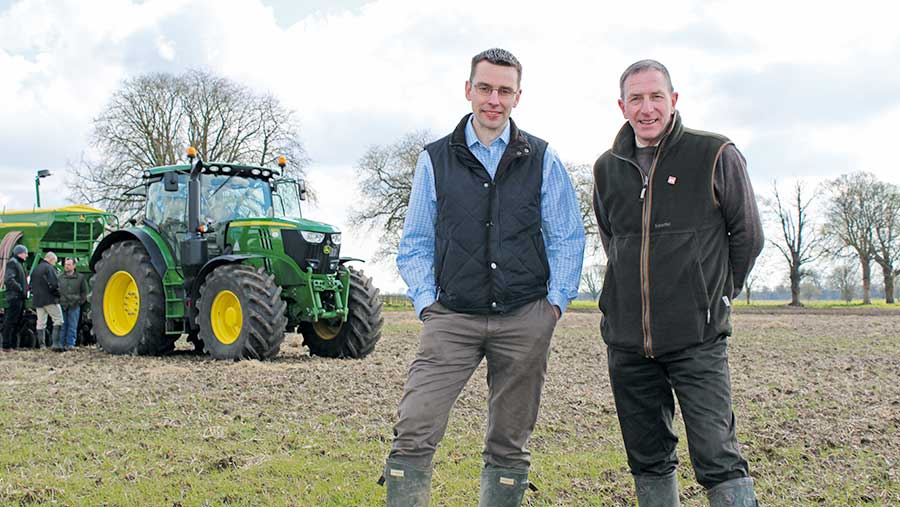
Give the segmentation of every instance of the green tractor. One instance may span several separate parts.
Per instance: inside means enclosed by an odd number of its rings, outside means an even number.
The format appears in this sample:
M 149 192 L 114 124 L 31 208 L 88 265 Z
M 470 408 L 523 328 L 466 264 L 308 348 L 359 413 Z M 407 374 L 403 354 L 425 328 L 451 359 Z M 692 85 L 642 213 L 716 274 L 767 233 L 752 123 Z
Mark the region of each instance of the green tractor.
M 219 359 L 268 359 L 277 355 L 286 332 L 299 331 L 313 356 L 361 358 L 371 353 L 381 335 L 383 321 L 380 294 L 363 272 L 347 265 L 353 259 L 339 256 L 342 235 L 336 227 L 302 218 L 300 204 L 306 193 L 304 183 L 282 178 L 278 169 L 203 161 L 190 148 L 188 165 L 156 167 L 143 173 L 143 184 L 130 192 L 144 197 L 145 205 L 141 221 L 131 220 L 132 227 L 107 234 L 95 249 L 89 265 L 94 272 L 91 299 L 93 330 L 101 349 L 114 354 L 159 355 L 171 352 L 177 339 L 185 333 L 194 346 Z

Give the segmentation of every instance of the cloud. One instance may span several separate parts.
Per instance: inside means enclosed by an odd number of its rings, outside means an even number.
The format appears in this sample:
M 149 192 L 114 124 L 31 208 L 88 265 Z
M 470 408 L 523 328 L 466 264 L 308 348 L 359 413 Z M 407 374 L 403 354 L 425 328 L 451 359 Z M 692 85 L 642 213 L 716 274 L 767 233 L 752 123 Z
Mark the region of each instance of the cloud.
M 325 16 L 337 14 L 349 11 L 357 11 L 372 0 L 305 0 L 301 2 L 294 0 L 274 0 L 267 3 L 273 11 L 277 23 L 283 28 L 287 28 L 305 18 L 315 16 Z
M 782 63 L 766 66 L 758 70 L 748 69 L 736 70 L 718 75 L 710 85 L 714 101 L 721 107 L 727 107 L 733 123 L 760 127 L 771 124 L 812 126 L 825 124 L 864 121 L 882 113 L 884 109 L 900 105 L 900 96 L 895 91 L 900 88 L 900 71 L 894 66 L 886 66 L 884 62 L 900 60 L 900 50 L 881 55 L 861 55 L 853 62 L 831 65 Z
M 377 129 L 372 128 L 372 115 L 365 112 L 348 111 L 322 116 L 312 117 L 303 122 L 302 135 L 308 146 L 314 147 L 311 152 L 313 166 L 335 164 L 355 165 L 356 162 L 370 146 L 388 144 L 395 141 L 411 130 L 410 126 L 420 121 L 408 115 L 400 113 L 392 115 L 379 115 Z M 448 125 L 440 125 L 440 131 L 446 130 Z
M 784 1 L 658 2 L 635 7 L 627 2 L 582 2 L 559 0 L 551 4 L 502 6 L 486 17 L 483 3 L 470 0 L 442 3 L 395 0 L 286 1 L 240 0 L 224 3 L 211 0 L 83 1 L 24 0 L 0 4 L 0 178 L 12 183 L 0 188 L 0 204 L 29 207 L 33 200 L 33 171 L 42 167 L 55 173 L 41 185 L 48 203 L 65 204 L 64 177 L 68 161 L 77 161 L 90 144 L 91 122 L 122 80 L 147 72 L 178 72 L 200 67 L 272 94 L 297 111 L 302 139 L 313 162 L 311 177 L 323 201 L 342 202 L 357 159 L 371 144 L 388 144 L 411 130 L 430 129 L 438 136 L 448 132 L 469 106 L 462 93 L 472 54 L 495 45 L 512 50 L 524 64 L 522 101 L 512 116 L 525 129 L 548 140 L 566 161 L 589 163 L 606 150 L 623 120 L 616 105 L 619 73 L 639 58 L 654 57 L 668 65 L 680 94 L 679 107 L 688 126 L 720 132 L 734 139 L 747 157 L 758 188 L 784 172 L 832 177 L 854 169 L 870 169 L 884 179 L 900 177 L 873 147 L 900 123 L 900 103 L 895 92 L 900 84 L 900 36 L 882 3 L 861 1 L 848 8 L 814 9 Z M 343 224 L 347 219 L 341 206 L 323 206 L 315 218 Z
M 800 133 L 794 129 L 774 128 L 769 131 L 753 137 L 752 142 L 740 147 L 748 161 L 748 169 L 754 182 L 758 186 L 763 183 L 768 185 L 773 180 L 788 177 L 808 178 L 833 177 L 852 170 L 851 157 L 847 152 L 826 147 L 815 147 L 798 141 Z

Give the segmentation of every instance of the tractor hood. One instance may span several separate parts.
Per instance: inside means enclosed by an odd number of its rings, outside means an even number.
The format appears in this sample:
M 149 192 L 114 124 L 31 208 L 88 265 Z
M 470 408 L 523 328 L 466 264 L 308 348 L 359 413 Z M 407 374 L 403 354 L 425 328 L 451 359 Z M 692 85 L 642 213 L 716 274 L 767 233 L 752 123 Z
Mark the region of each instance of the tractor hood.
M 258 218 L 245 218 L 234 220 L 229 223 L 229 228 L 240 227 L 265 227 L 273 229 L 293 229 L 307 231 L 326 233 L 337 233 L 341 231 L 336 227 L 328 224 L 301 218 L 269 217 L 262 217 Z

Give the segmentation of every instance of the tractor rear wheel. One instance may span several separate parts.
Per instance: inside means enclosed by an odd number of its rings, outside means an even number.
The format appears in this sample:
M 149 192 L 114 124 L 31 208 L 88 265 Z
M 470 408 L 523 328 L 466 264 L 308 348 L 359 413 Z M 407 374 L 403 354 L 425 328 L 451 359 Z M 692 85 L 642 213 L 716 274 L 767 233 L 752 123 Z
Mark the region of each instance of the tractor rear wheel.
M 383 305 L 378 289 L 374 287 L 370 278 L 361 271 L 348 267 L 350 275 L 350 287 L 348 301 L 348 319 L 344 323 L 340 319 L 322 320 L 311 323 L 301 323 L 300 330 L 304 339 L 304 344 L 308 346 L 311 355 L 336 358 L 363 358 L 372 352 L 381 335 L 383 323 L 382 309 Z
M 163 285 L 160 277 L 153 268 L 149 255 L 139 241 L 128 240 L 114 244 L 104 252 L 95 267 L 96 273 L 92 287 L 91 304 L 93 331 L 101 348 L 111 354 L 161 355 L 172 353 L 175 339 L 165 334 L 165 306 Z
M 216 359 L 269 359 L 276 356 L 285 337 L 285 328 L 287 323 L 286 302 L 280 298 L 282 288 L 275 284 L 274 277 L 263 270 L 240 264 L 229 264 L 215 268 L 200 287 L 200 296 L 197 302 L 199 333 L 206 351 Z

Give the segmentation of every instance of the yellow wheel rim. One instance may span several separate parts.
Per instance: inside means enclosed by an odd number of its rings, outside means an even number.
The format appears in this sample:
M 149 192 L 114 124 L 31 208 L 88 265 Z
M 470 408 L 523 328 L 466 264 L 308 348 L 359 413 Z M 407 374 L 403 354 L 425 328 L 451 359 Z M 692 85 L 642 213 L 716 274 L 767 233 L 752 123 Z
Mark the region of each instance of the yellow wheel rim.
M 330 340 L 335 338 L 339 333 L 343 323 L 339 321 L 336 326 L 329 325 L 326 321 L 321 320 L 313 323 L 313 329 L 318 337 L 323 340 Z
M 239 299 L 232 291 L 224 290 L 217 294 L 212 304 L 210 317 L 212 328 L 214 335 L 218 341 L 224 344 L 229 345 L 235 342 L 238 338 L 241 332 L 243 319 L 241 305 Z
M 105 323 L 110 331 L 117 336 L 124 336 L 131 332 L 137 322 L 140 309 L 140 298 L 137 285 L 131 274 L 125 271 L 118 271 L 111 276 L 104 290 L 103 299 L 103 306 Z

